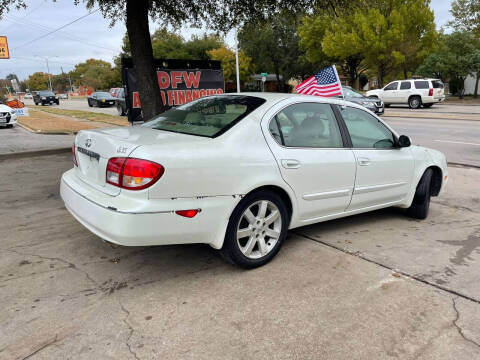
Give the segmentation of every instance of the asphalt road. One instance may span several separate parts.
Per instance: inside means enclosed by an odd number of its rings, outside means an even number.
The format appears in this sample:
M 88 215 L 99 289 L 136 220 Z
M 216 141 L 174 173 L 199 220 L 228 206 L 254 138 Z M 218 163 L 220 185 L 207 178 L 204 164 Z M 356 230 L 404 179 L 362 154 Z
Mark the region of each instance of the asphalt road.
M 385 121 L 401 134 L 410 136 L 414 144 L 433 148 L 441 151 L 446 155 L 449 162 L 480 166 L 480 121 L 466 121 L 460 120 L 405 118 L 398 118 L 384 117 Z
M 58 193 L 61 173 L 72 166 L 69 154 L 0 161 L 0 305 L 0 359 L 104 358 L 133 359 L 394 359 L 480 359 L 480 203 L 478 189 L 480 171 L 475 169 L 450 168 L 449 192 L 432 203 L 430 217 L 425 221 L 407 219 L 401 210 L 389 209 L 292 230 L 282 250 L 270 264 L 256 270 L 244 271 L 225 263 L 212 248 L 200 245 L 130 248 L 108 245 L 82 227 L 65 209 Z
M 48 106 L 52 106 L 56 108 L 66 109 L 71 110 L 78 110 L 109 114 L 110 115 L 118 115 L 116 107 L 101 107 L 103 108 L 95 107 L 89 107 L 87 101 L 88 100 L 71 100 L 73 99 L 64 100 L 60 99 L 60 105 L 46 105 Z M 26 106 L 30 106 L 34 105 L 33 100 L 26 99 L 24 102 Z

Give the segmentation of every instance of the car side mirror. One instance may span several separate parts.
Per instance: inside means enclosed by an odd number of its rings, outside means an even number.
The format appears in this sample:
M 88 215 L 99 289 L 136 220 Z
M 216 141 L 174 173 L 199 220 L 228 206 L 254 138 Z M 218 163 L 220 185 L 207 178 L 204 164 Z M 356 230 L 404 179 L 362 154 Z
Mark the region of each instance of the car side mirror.
M 411 141 L 409 137 L 405 135 L 401 135 L 398 139 L 398 147 L 401 148 L 410 147 L 411 145 Z

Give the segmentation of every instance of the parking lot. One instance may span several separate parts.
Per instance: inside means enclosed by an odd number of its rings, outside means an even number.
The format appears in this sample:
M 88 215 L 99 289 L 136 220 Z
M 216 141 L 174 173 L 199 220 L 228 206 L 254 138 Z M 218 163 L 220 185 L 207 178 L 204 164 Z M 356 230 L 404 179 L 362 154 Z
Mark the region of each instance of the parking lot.
M 480 122 L 386 117 L 388 122 L 414 138 L 447 152 L 447 156 L 468 166 L 450 166 L 447 193 L 433 200 L 428 220 L 420 221 L 407 218 L 402 210 L 393 208 L 291 230 L 281 253 L 269 264 L 256 270 L 244 271 L 225 263 L 211 247 L 202 245 L 126 248 L 105 243 L 80 225 L 65 209 L 59 195 L 60 175 L 72 166 L 69 154 L 0 160 L 0 196 L 3 205 L 0 210 L 0 303 L 4 306 L 0 315 L 0 359 L 102 358 L 147 359 L 480 359 L 480 202 L 480 169 L 475 168 L 479 147 L 475 145 Z M 460 144 L 433 141 L 442 140 L 464 142 Z

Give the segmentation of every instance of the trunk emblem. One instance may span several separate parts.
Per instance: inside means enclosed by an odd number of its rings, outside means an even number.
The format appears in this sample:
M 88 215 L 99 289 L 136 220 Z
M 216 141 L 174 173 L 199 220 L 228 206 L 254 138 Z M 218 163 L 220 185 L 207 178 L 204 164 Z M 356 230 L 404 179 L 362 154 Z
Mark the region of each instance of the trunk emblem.
M 91 147 L 92 141 L 92 140 L 93 139 L 89 138 L 85 141 L 85 145 L 87 148 Z

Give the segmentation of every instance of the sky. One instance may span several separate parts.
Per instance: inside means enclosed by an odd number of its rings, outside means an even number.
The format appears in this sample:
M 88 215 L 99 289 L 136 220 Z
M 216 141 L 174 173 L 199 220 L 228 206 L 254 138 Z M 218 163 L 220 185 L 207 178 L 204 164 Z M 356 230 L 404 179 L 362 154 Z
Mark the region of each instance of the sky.
M 0 22 L 0 35 L 7 36 L 11 59 L 7 60 L 0 59 L 0 78 L 4 78 L 8 73 L 15 73 L 22 80 L 32 73 L 38 71 L 47 72 L 46 57 L 48 60 L 50 73 L 56 74 L 72 70 L 76 64 L 90 58 L 102 59 L 111 62 L 121 49 L 122 39 L 125 33 L 125 25 L 120 21 L 111 28 L 109 20 L 104 19 L 100 12 L 94 12 L 90 14 L 82 2 L 77 6 L 73 5 L 73 0 L 27 0 L 28 8 L 24 10 L 13 10 L 6 14 Z M 431 0 L 431 6 L 434 11 L 438 29 L 450 20 L 450 0 Z M 193 34 L 200 34 L 209 30 L 185 27 L 180 31 L 187 40 Z M 233 31 L 226 35 L 226 42 L 232 47 L 234 40 Z M 75 20 L 75 22 L 59 31 L 49 35 L 48 33 Z M 152 32 L 160 25 L 151 22 L 150 28 Z

